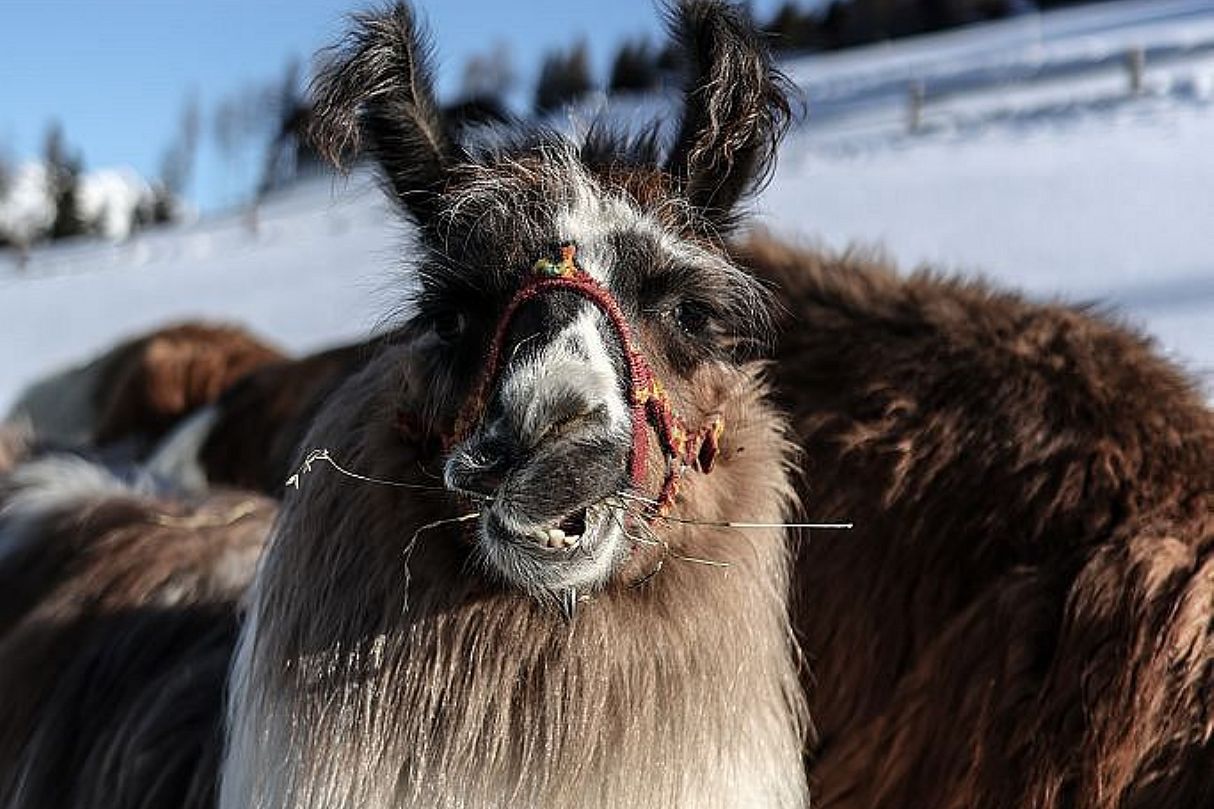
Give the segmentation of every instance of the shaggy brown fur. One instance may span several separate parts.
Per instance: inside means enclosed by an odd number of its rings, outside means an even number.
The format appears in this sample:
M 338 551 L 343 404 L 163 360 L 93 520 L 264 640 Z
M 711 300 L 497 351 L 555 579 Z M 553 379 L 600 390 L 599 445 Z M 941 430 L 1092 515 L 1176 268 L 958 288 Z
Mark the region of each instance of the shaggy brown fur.
M 779 286 L 789 314 L 775 359 L 776 376 L 805 453 L 802 498 L 813 518 L 856 520 L 850 533 L 799 539 L 793 619 L 809 660 L 811 711 L 824 740 L 812 768 L 822 807 L 1015 807 L 1093 809 L 1208 806 L 1214 802 L 1214 572 L 1214 417 L 1190 382 L 1135 334 L 1086 311 L 1028 303 L 1016 296 L 923 273 L 902 279 L 881 261 L 798 250 L 760 235 L 741 249 L 742 261 Z
M 235 602 L 246 587 L 275 509 L 269 501 L 250 495 L 221 495 L 194 506 L 137 497 L 82 460 L 50 457 L 21 468 L 5 482 L 0 501 L 0 677 L 0 805 L 30 807 L 213 807 L 221 732 L 221 696 L 235 636 Z M 90 495 L 78 489 L 58 507 L 50 499 L 72 481 L 96 488 Z

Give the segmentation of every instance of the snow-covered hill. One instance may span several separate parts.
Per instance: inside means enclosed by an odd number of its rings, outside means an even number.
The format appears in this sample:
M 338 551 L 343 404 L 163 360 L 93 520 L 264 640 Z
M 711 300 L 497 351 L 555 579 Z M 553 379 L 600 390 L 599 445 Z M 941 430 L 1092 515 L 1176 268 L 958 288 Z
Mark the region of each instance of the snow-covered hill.
M 785 66 L 809 98 L 810 118 L 791 133 L 772 185 L 757 204 L 760 221 L 782 233 L 834 246 L 879 245 L 908 268 L 925 260 L 963 273 L 979 273 L 1042 297 L 1102 302 L 1154 334 L 1164 348 L 1214 385 L 1214 4 L 1206 0 L 1135 0 L 1030 17 L 849 52 L 798 59 Z M 344 185 L 316 182 L 264 205 L 255 223 L 238 213 L 171 230 L 145 233 L 122 245 L 77 244 L 36 250 L 23 272 L 0 257 L 0 411 L 29 380 L 128 335 L 178 318 L 205 317 L 245 323 L 298 352 L 366 334 L 399 309 L 401 286 L 395 272 L 407 235 L 365 178 Z M 1135 47 L 1147 56 L 1141 92 L 1130 94 L 1125 55 Z M 921 85 L 925 103 L 913 133 L 908 125 L 908 86 Z

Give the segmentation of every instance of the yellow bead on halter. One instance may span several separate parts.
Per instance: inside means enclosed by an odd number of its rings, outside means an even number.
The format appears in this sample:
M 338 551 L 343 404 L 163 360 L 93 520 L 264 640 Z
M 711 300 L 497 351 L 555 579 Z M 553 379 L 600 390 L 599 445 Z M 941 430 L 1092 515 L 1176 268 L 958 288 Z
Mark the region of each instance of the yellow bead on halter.
M 535 275 L 554 278 L 573 278 L 578 272 L 574 259 L 577 246 L 570 244 L 560 246 L 560 261 L 554 261 L 547 257 L 538 259 L 533 266 L 532 270 Z

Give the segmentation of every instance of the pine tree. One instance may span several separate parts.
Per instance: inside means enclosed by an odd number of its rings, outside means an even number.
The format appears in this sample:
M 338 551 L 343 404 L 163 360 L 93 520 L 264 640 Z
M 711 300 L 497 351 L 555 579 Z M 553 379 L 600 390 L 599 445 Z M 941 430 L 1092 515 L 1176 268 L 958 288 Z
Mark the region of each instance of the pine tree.
M 201 117 L 197 94 L 192 92 L 187 97 L 183 105 L 176 135 L 161 157 L 160 181 L 168 192 L 174 195 L 182 195 L 191 180 L 201 125 Z
M 545 114 L 561 108 L 574 102 L 594 89 L 590 71 L 588 50 L 585 41 L 580 41 L 571 48 L 569 52 L 551 51 L 545 56 L 536 89 L 535 110 L 537 114 Z
M 12 183 L 12 169 L 7 156 L 2 149 L 0 152 L 0 201 L 7 195 Z
M 617 51 L 611 70 L 608 92 L 613 94 L 622 93 L 639 93 L 651 91 L 660 86 L 662 77 L 658 64 L 658 59 L 651 45 L 646 39 L 631 41 L 625 41 Z
M 517 75 L 509 46 L 505 42 L 499 41 L 487 52 L 474 54 L 465 62 L 461 74 L 459 104 L 482 104 L 504 107 L 506 97 L 514 87 L 517 81 Z
M 54 121 L 48 128 L 44 144 L 44 160 L 49 194 L 54 204 L 55 216 L 50 232 L 50 239 L 60 239 L 83 234 L 87 231 L 78 209 L 78 184 L 82 161 L 78 154 L 69 155 L 61 126 Z
M 802 51 L 823 48 L 824 44 L 820 18 L 812 11 L 801 9 L 793 0 L 787 0 L 764 27 L 764 32 L 774 50 Z

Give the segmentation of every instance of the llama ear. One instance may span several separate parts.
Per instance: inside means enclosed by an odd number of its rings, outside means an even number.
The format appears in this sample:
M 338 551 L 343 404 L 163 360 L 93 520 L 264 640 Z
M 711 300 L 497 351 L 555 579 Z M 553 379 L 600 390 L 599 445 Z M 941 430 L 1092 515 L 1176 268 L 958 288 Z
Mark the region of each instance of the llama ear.
M 334 50 L 333 59 L 320 71 L 313 84 L 314 114 L 310 135 L 317 148 L 339 168 L 366 151 L 373 155 L 400 204 L 421 223 L 431 215 L 435 195 L 441 188 L 457 149 L 446 132 L 434 93 L 428 46 L 420 32 L 413 11 L 403 3 L 384 11 L 354 15 L 352 30 Z
M 732 209 L 743 196 L 761 187 L 774 165 L 776 148 L 791 118 L 787 79 L 774 67 L 770 54 L 754 29 L 738 10 L 716 0 L 686 0 L 677 6 L 672 16 L 674 34 L 681 43 L 689 71 L 684 110 L 679 132 L 666 168 L 680 183 L 688 199 L 711 220 L 719 224 L 728 224 Z

